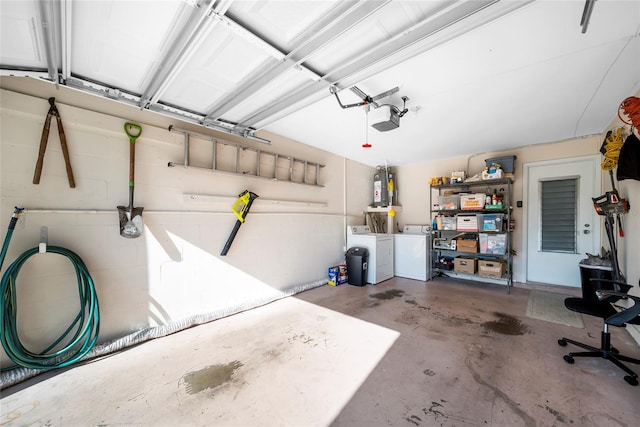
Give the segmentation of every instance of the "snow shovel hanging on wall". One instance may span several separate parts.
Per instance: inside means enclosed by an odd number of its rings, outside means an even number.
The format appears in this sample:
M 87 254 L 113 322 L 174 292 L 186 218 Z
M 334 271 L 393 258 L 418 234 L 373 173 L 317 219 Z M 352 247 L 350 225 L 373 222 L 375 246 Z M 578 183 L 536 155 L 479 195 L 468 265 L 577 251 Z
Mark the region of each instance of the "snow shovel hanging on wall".
M 141 126 L 128 122 L 124 124 L 125 132 L 129 138 L 130 144 L 129 190 L 129 207 L 118 206 L 120 229 L 120 235 L 127 238 L 136 238 L 140 236 L 143 230 L 142 213 L 144 208 L 140 207 L 133 207 L 134 203 L 134 187 L 135 165 L 135 142 L 142 132 Z

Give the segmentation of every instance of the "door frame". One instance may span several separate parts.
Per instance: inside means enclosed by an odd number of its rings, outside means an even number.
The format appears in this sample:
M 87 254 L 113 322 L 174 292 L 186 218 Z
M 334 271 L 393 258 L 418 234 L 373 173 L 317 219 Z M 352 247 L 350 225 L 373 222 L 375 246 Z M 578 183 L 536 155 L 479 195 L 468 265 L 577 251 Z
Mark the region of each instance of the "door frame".
M 530 169 L 533 167 L 559 165 L 557 164 L 570 163 L 577 161 L 590 161 L 594 163 L 595 169 L 598 173 L 596 173 L 594 178 L 596 187 L 602 191 L 602 172 L 600 168 L 600 154 L 589 155 L 550 160 L 529 162 L 523 164 L 523 177 L 522 198 L 525 202 L 526 206 L 522 211 L 522 225 L 518 228 L 522 229 L 520 253 L 522 256 L 522 276 L 524 279 L 524 283 L 528 283 L 528 262 L 529 264 L 528 249 L 529 237 L 527 232 L 528 228 L 528 204 L 531 200 L 529 196 L 529 179 Z M 598 223 L 597 232 L 600 247 L 602 244 L 602 227 Z

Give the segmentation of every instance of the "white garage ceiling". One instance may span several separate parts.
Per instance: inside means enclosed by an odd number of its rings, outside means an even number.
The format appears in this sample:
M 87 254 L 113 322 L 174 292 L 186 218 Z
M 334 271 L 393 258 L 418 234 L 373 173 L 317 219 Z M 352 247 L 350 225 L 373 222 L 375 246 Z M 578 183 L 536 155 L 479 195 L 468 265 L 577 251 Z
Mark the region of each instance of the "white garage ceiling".
M 398 165 L 562 140 L 602 132 L 616 115 L 620 101 L 640 90 L 640 1 L 596 0 L 587 26 L 581 27 L 585 1 L 417 1 L 192 0 L 104 1 L 1 1 L 0 58 L 2 74 L 36 77 L 211 127 L 251 137 L 260 135 L 262 129 L 371 165 Z M 398 91 L 376 102 L 403 107 L 402 96 L 409 97 L 398 128 L 382 133 L 368 126 L 365 106 L 342 109 L 328 88 L 335 87 L 344 105 L 362 101 L 350 89 L 355 86 L 370 96 L 398 87 Z M 372 108 L 370 116 L 383 110 Z

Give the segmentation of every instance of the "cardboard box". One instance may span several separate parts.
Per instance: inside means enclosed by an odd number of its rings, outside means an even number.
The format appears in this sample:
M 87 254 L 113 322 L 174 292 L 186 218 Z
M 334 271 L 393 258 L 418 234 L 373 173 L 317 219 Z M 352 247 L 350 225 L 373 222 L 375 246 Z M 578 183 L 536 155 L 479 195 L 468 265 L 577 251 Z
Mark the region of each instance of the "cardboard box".
M 476 240 L 469 240 L 457 239 L 457 245 L 456 243 L 457 249 L 455 249 L 459 252 L 476 253 L 478 252 L 478 245 Z
M 478 275 L 487 277 L 496 278 L 502 278 L 505 272 L 505 265 L 502 261 L 486 260 L 478 260 Z
M 483 210 L 486 200 L 486 194 L 482 193 L 474 193 L 476 194 L 461 195 L 459 196 L 460 200 L 460 209 L 465 210 Z
M 339 273 L 339 266 L 336 266 L 328 268 L 328 284 L 331 286 L 336 286 L 340 283 L 338 283 Z
M 475 274 L 476 270 L 476 259 L 473 258 L 457 257 L 454 260 L 454 272 L 464 273 L 469 274 Z
M 485 180 L 501 179 L 503 176 L 503 170 L 501 169 L 497 169 L 494 173 L 490 173 L 487 171 L 482 171 L 482 179 Z
M 348 278 L 347 273 L 346 264 L 339 264 L 341 265 L 328 268 L 328 285 L 335 286 L 343 284 L 347 282 Z
M 476 215 L 456 215 L 456 226 L 458 231 L 478 232 L 478 220 Z
M 465 171 L 452 171 L 451 176 L 451 183 L 460 183 L 464 182 L 465 178 Z

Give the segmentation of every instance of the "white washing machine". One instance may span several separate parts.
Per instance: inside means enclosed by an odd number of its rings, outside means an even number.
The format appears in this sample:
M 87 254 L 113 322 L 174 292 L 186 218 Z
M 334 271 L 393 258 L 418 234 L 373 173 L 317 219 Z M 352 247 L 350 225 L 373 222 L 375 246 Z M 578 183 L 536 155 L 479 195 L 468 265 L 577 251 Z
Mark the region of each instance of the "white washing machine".
M 431 241 L 430 237 L 431 233 L 430 226 L 424 225 L 405 225 L 402 233 L 394 234 L 394 274 L 395 276 L 425 281 L 428 280 L 431 248 Z
M 393 235 L 380 233 L 372 233 L 369 227 L 360 225 L 361 226 L 347 226 L 347 249 L 354 247 L 363 247 L 368 249 L 368 259 L 367 282 L 371 284 L 376 284 L 385 280 L 392 278 L 394 273 L 394 254 Z

